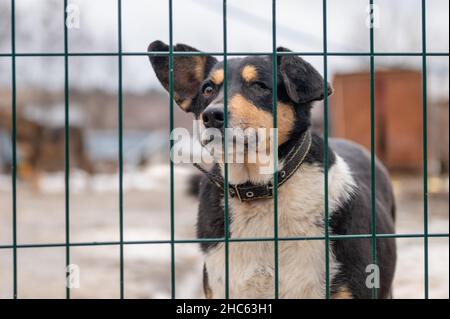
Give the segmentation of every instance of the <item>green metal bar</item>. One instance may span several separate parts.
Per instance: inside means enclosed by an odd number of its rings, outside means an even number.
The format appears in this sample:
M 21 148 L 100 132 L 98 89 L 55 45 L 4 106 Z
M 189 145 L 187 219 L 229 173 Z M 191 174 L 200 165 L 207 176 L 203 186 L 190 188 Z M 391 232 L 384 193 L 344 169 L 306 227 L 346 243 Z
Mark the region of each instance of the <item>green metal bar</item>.
M 323 48 L 324 78 L 324 150 L 324 203 L 325 209 L 324 216 L 325 250 L 325 290 L 326 288 L 325 295 L 326 299 L 330 299 L 330 260 L 330 253 L 329 216 L 328 175 L 328 163 L 329 159 L 328 148 L 329 143 L 328 139 L 329 135 L 328 114 L 328 65 L 327 42 L 327 0 L 323 0 Z
M 224 227 L 225 245 L 225 298 L 229 299 L 230 296 L 229 291 L 229 243 L 230 239 L 229 220 L 229 200 L 228 196 L 229 192 L 228 180 L 229 176 L 228 157 L 228 139 L 227 135 L 228 121 L 228 59 L 227 51 L 228 47 L 227 42 L 227 0 L 223 0 L 223 38 L 224 78 L 224 111 L 225 115 L 224 120 L 224 141 L 225 139 L 224 148 L 225 157 L 224 170 L 224 178 L 225 182 L 224 187 L 224 219 L 225 223 Z
M 36 248 L 66 247 L 66 243 L 52 243 L 48 244 L 17 244 L 16 246 L 12 245 L 0 245 L 0 249 L 12 249 L 15 247 L 19 249 Z M 201 239 L 193 239 L 175 240 L 174 243 L 179 244 L 185 244 L 208 243 L 215 242 L 220 243 L 225 242 L 225 238 L 203 238 Z M 101 246 L 113 246 L 120 245 L 121 241 L 110 241 L 106 242 L 75 242 L 70 243 L 70 247 Z M 172 240 L 142 240 L 138 241 L 124 241 L 123 245 L 151 245 L 172 244 Z M 330 235 L 329 239 L 334 241 L 339 240 L 372 239 L 372 234 L 358 234 L 356 235 Z M 417 233 L 415 234 L 377 234 L 377 239 L 398 238 L 402 239 L 409 238 L 423 238 L 426 236 L 422 233 Z M 279 237 L 278 241 L 298 241 L 325 240 L 325 236 L 312 236 L 310 237 L 304 236 L 298 237 Z M 229 238 L 229 242 L 273 242 L 273 237 L 261 237 L 259 238 Z M 449 233 L 431 233 L 427 234 L 427 238 L 449 238 Z
M 176 271 L 175 262 L 175 215 L 174 206 L 175 208 L 174 199 L 174 164 L 170 155 L 170 226 L 171 238 L 170 242 L 171 246 L 171 298 L 176 299 L 176 276 L 175 269 Z M 170 96 L 169 125 L 170 135 L 174 128 L 174 59 L 173 36 L 173 0 L 168 0 L 169 10 L 169 94 Z M 169 141 L 170 148 L 169 153 L 173 149 L 174 142 L 170 137 Z
M 69 101 L 69 67 L 68 44 L 68 30 L 66 22 L 67 20 L 67 0 L 64 0 L 64 54 L 64 87 L 65 109 L 65 239 L 66 243 L 65 248 L 66 270 L 66 299 L 70 299 L 70 289 L 69 282 L 67 281 L 70 274 L 69 268 L 70 262 L 70 124 Z
M 122 0 L 117 0 L 118 11 L 117 15 L 118 23 L 118 47 L 119 51 L 118 60 L 118 134 L 119 152 L 118 156 L 119 160 L 119 219 L 120 253 L 120 299 L 124 299 L 124 247 L 123 243 L 124 239 L 124 204 L 123 177 L 124 167 L 123 158 L 123 80 L 122 82 L 123 73 L 122 40 Z
M 375 145 L 375 81 L 375 69 L 374 56 L 375 55 L 371 54 L 370 59 L 370 102 L 371 140 L 371 199 L 372 231 L 372 262 L 375 266 L 377 263 L 376 228 L 376 207 L 375 168 L 375 154 L 376 150 Z M 373 12 L 374 0 L 370 0 L 370 14 L 371 24 L 369 29 L 370 35 L 370 52 L 373 53 L 374 51 L 374 35 L 373 16 Z M 372 289 L 372 299 L 377 299 L 377 288 L 374 286 Z
M 364 57 L 373 55 L 376 56 L 402 56 L 419 57 L 423 56 L 422 52 L 374 52 L 373 54 L 369 52 L 328 52 L 326 56 L 340 56 L 349 57 L 353 56 L 358 57 Z M 173 56 L 223 56 L 223 52 L 208 52 L 185 51 L 181 52 L 173 52 Z M 122 52 L 122 56 L 169 56 L 169 51 L 155 51 L 153 52 Z M 55 53 L 33 52 L 35 53 L 22 52 L 13 54 L 19 57 L 32 57 L 65 56 L 65 53 Z M 68 56 L 118 56 L 119 52 L 70 52 Z M 228 52 L 227 56 L 271 56 L 273 52 Z M 314 56 L 323 56 L 324 52 L 311 52 L 308 51 L 304 52 L 277 52 L 277 56 L 287 55 Z M 450 56 L 449 52 L 428 52 L 424 55 L 432 57 L 448 57 Z M 13 53 L 0 53 L 0 57 L 12 57 Z
M 279 228 L 278 223 L 278 142 L 277 119 L 277 102 L 278 98 L 277 85 L 277 38 L 276 31 L 277 33 L 276 22 L 276 0 L 272 0 L 272 59 L 273 63 L 272 67 L 273 85 L 273 125 L 274 129 L 273 136 L 274 166 L 273 196 L 274 202 L 274 278 L 274 290 L 275 299 L 279 299 L 279 249 L 278 232 Z
M 17 299 L 18 295 L 17 282 L 18 281 L 17 274 L 17 146 L 16 142 L 17 138 L 16 103 L 16 57 L 15 53 L 16 49 L 15 38 L 15 0 L 11 0 L 11 44 L 12 56 L 11 60 L 12 66 L 12 151 L 13 155 L 12 162 L 12 227 L 13 271 L 13 298 Z
M 428 242 L 428 158 L 427 119 L 427 57 L 426 53 L 427 49 L 426 42 L 426 1 L 422 0 L 422 72 L 422 103 L 423 111 L 422 109 L 423 125 L 423 189 L 424 229 L 424 283 L 425 287 L 424 291 L 425 299 L 429 299 L 429 283 Z

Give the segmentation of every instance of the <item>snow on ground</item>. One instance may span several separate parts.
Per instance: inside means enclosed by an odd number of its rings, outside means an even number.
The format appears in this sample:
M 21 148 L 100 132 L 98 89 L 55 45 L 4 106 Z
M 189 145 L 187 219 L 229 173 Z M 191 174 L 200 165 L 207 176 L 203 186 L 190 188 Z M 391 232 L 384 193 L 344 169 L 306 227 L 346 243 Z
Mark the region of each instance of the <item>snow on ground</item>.
M 83 171 L 78 170 L 70 172 L 70 192 L 77 194 L 85 192 L 105 193 L 106 192 L 117 192 L 119 189 L 119 174 L 99 174 L 92 176 Z M 161 185 L 161 183 L 165 183 L 169 174 L 169 167 L 165 165 L 154 165 L 142 170 L 129 169 L 124 176 L 123 187 L 125 191 L 148 191 L 153 190 Z M 58 173 L 47 174 L 39 178 L 38 187 L 41 192 L 48 194 L 59 194 L 65 192 L 64 172 L 56 172 Z M 177 176 L 184 177 L 190 174 L 190 170 L 182 168 L 177 168 Z M 5 181 L 9 178 L 2 176 L 0 181 Z
M 169 169 L 165 166 L 155 166 L 143 171 L 126 171 L 124 182 L 124 241 L 155 240 L 170 240 L 170 200 Z M 74 171 L 71 177 L 70 213 L 70 242 L 117 242 L 119 238 L 119 199 L 117 195 L 118 175 L 89 176 Z M 65 243 L 65 207 L 63 174 L 45 176 L 40 182 L 41 192 L 37 193 L 22 183 L 18 183 L 17 232 L 19 244 Z M 169 298 L 171 291 L 171 246 L 167 244 L 140 244 L 124 246 L 125 297 L 130 298 Z M 18 252 L 18 276 L 19 298 L 63 298 L 65 294 L 65 247 L 52 247 L 39 249 L 21 248 Z M 72 290 L 72 298 L 119 298 L 120 268 L 119 245 L 103 246 L 75 247 L 70 248 L 71 263 L 78 265 L 80 270 L 80 288 Z M 423 238 L 406 238 L 397 240 L 398 250 L 397 270 L 394 285 L 394 297 L 399 298 L 424 298 L 424 263 Z M 397 233 L 423 233 L 423 207 L 420 177 L 395 177 L 394 181 L 398 206 Z M 175 247 L 176 295 L 180 298 L 202 297 L 201 279 L 202 259 L 198 246 L 194 244 L 180 244 Z M 195 227 L 197 200 L 186 195 L 186 179 L 192 171 L 186 168 L 175 168 L 175 239 L 195 239 Z M 449 242 L 448 238 L 429 238 L 429 268 L 430 298 L 449 298 Z M 10 177 L 0 175 L 0 245 L 11 245 L 12 234 Z M 429 224 L 430 233 L 448 233 L 448 194 L 430 193 Z M 0 249 L 0 298 L 10 298 L 12 291 L 12 254 L 10 249 Z

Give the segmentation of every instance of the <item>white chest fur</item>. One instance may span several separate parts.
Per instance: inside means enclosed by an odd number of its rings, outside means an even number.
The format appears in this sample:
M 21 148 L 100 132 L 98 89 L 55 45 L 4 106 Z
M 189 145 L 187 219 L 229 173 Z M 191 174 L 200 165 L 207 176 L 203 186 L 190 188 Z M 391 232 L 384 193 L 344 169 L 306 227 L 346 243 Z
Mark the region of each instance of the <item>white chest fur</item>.
M 303 236 L 312 237 L 323 236 L 324 202 L 324 175 L 320 168 L 313 165 L 305 164 L 278 190 L 278 237 L 294 237 Z M 279 298 L 325 298 L 325 244 L 323 240 L 293 240 L 291 241 L 279 241 L 278 260 Z M 273 241 L 259 241 L 255 242 L 229 242 L 229 298 L 274 298 L 274 272 L 275 258 Z M 260 200 L 244 203 L 236 199 L 230 199 L 229 204 L 232 221 L 230 226 L 231 238 L 274 238 L 274 215 L 273 200 Z M 336 163 L 329 169 L 329 211 L 331 212 L 350 196 L 355 183 L 347 165 L 342 158 L 336 157 Z M 225 298 L 225 259 L 224 244 L 221 243 L 207 253 L 205 259 L 209 282 L 213 298 Z M 330 279 L 334 276 L 339 266 L 331 251 L 330 256 Z

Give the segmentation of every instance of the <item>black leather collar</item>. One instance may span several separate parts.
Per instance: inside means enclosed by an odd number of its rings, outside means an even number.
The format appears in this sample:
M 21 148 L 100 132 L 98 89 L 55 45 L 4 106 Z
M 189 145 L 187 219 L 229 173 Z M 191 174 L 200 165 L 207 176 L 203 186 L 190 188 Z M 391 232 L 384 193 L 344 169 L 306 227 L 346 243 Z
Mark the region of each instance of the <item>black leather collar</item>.
M 311 132 L 308 130 L 297 143 L 295 147 L 289 152 L 284 161 L 284 166 L 282 170 L 278 171 L 278 187 L 282 186 L 297 170 L 300 167 L 309 151 L 311 146 L 312 140 Z M 248 182 L 247 183 L 232 185 L 234 184 L 229 184 L 229 194 L 231 198 L 238 197 L 241 202 L 250 201 L 260 199 L 267 199 L 273 197 L 273 183 L 265 184 L 255 184 Z M 204 173 L 209 179 L 212 182 L 221 189 L 224 190 L 224 181 L 223 177 L 208 171 L 198 164 L 194 163 L 194 166 Z

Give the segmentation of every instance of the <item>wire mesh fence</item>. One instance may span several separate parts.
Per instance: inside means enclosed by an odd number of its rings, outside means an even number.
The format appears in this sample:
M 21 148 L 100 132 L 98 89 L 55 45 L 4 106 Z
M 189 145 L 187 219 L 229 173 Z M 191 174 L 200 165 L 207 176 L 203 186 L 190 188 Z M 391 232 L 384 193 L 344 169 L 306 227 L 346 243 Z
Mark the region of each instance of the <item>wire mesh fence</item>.
M 173 0 L 161 1 L 161 5 L 168 5 L 169 43 L 169 52 L 124 52 L 122 48 L 122 0 L 117 0 L 118 51 L 114 52 L 71 52 L 68 38 L 67 11 L 61 12 L 61 19 L 64 19 L 64 52 L 44 53 L 28 53 L 16 52 L 16 29 L 15 0 L 11 0 L 11 53 L 0 53 L 0 57 L 10 57 L 12 65 L 12 164 L 12 245 L 0 245 L 0 250 L 11 250 L 13 258 L 13 298 L 20 298 L 18 287 L 18 250 L 25 249 L 59 247 L 65 248 L 65 258 L 67 270 L 71 264 L 71 248 L 93 246 L 118 246 L 120 250 L 119 258 L 120 266 L 120 298 L 126 298 L 125 291 L 124 252 L 129 245 L 139 245 L 164 244 L 170 246 L 171 272 L 171 297 L 176 299 L 176 269 L 175 264 L 177 247 L 181 245 L 206 242 L 223 243 L 225 248 L 225 297 L 229 298 L 230 267 L 229 252 L 230 244 L 236 242 L 274 242 L 274 296 L 276 300 L 279 296 L 279 243 L 287 241 L 304 241 L 317 240 L 325 242 L 325 276 L 326 298 L 331 298 L 330 259 L 330 245 L 332 241 L 366 239 L 372 240 L 372 262 L 377 265 L 377 240 L 388 238 L 414 238 L 423 239 L 424 249 L 424 297 L 429 298 L 429 273 L 428 244 L 429 238 L 449 238 L 449 233 L 430 233 L 428 222 L 428 161 L 427 112 L 427 58 L 434 56 L 449 57 L 449 52 L 427 52 L 426 12 L 427 0 L 421 0 L 421 14 L 422 52 L 376 52 L 374 43 L 375 29 L 370 27 L 367 34 L 370 40 L 370 46 L 368 52 L 328 52 L 327 3 L 332 0 L 322 0 L 323 12 L 323 52 L 277 52 L 277 5 L 280 1 L 272 0 L 271 14 L 272 26 L 272 52 L 228 52 L 227 11 L 227 0 L 222 0 L 223 40 L 223 52 L 175 52 L 173 40 Z M 274 236 L 265 238 L 234 238 L 230 236 L 228 193 L 228 164 L 225 162 L 224 187 L 225 232 L 223 238 L 208 238 L 179 240 L 175 238 L 175 229 L 174 162 L 170 160 L 170 240 L 142 240 L 130 241 L 124 239 L 124 189 L 123 92 L 123 57 L 128 56 L 169 56 L 169 86 L 170 106 L 169 123 L 170 131 L 174 130 L 174 58 L 180 56 L 204 56 L 209 55 L 223 57 L 224 69 L 224 113 L 228 115 L 227 86 L 227 58 L 234 56 L 272 56 L 273 70 L 277 69 L 277 57 L 283 55 L 317 56 L 323 58 L 324 96 L 324 179 L 324 235 L 313 237 L 279 237 L 278 226 L 278 173 L 273 174 L 274 226 Z M 107 242 L 71 242 L 70 197 L 70 145 L 69 58 L 78 56 L 111 56 L 118 58 L 118 134 L 117 138 L 119 171 L 117 184 L 119 185 L 117 218 L 119 222 L 119 240 Z M 18 243 L 17 200 L 17 99 L 16 62 L 19 57 L 59 56 L 64 58 L 65 151 L 65 242 L 57 243 L 29 244 Z M 423 139 L 422 143 L 423 169 L 423 232 L 417 233 L 389 234 L 380 234 L 376 232 L 375 161 L 375 58 L 384 56 L 393 56 L 402 57 L 413 56 L 421 58 L 422 68 L 422 111 Z M 371 173 L 371 198 L 372 232 L 367 234 L 347 235 L 335 235 L 330 233 L 329 222 L 328 155 L 329 131 L 328 88 L 328 59 L 332 56 L 364 56 L 370 58 Z M 277 145 L 277 73 L 273 71 L 273 125 L 275 129 L 274 144 Z M 67 285 L 66 298 L 71 298 L 71 289 Z M 372 287 L 372 297 L 377 299 L 377 289 Z M 278 154 L 275 147 L 274 164 L 278 163 Z M 368 4 L 372 8 L 376 1 L 369 0 Z M 68 0 L 63 0 L 65 9 L 68 4 Z M 172 150 L 173 140 L 168 137 Z M 229 124 L 225 115 L 225 128 Z M 225 142 L 225 154 L 228 147 Z

